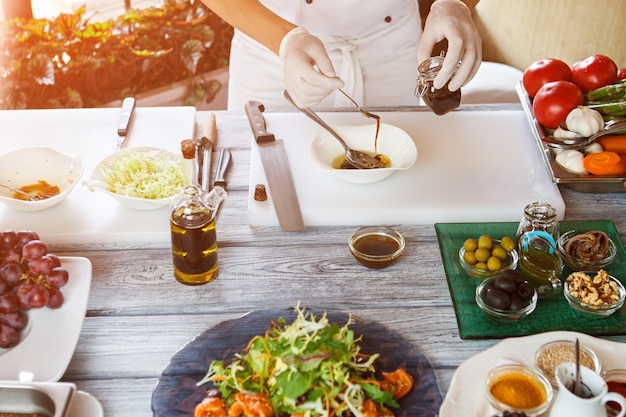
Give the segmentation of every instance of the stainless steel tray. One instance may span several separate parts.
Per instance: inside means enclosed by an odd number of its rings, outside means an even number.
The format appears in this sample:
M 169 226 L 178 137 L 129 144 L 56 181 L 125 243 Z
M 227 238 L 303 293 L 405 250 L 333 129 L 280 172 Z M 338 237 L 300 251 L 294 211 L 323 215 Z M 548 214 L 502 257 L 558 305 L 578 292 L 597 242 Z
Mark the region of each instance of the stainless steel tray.
M 530 124 L 533 135 L 539 147 L 549 174 L 553 182 L 579 192 L 592 193 L 613 193 L 626 192 L 626 177 L 603 177 L 588 175 L 580 175 L 571 173 L 565 170 L 558 165 L 555 160 L 551 148 L 545 144 L 543 140 L 546 136 L 542 127 L 535 117 L 532 108 L 532 103 L 521 82 L 517 86 L 517 92 L 522 106 Z

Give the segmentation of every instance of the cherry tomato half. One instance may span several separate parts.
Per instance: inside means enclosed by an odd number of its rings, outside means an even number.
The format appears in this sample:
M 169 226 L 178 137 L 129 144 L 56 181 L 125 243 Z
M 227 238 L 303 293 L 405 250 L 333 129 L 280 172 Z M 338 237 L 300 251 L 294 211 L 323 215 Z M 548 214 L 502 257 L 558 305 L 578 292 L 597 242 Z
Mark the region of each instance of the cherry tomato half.
M 618 75 L 618 80 L 625 80 L 626 78 L 626 68 L 621 68 L 618 70 L 617 77 Z
M 612 59 L 603 55 L 596 54 L 577 62 L 572 67 L 572 78 L 574 83 L 579 86 L 583 93 L 614 83 L 618 80 L 618 67 Z
M 537 61 L 533 63 L 524 71 L 522 80 L 525 90 L 531 98 L 535 96 L 539 89 L 545 84 L 549 82 L 562 80 L 567 81 L 572 81 L 572 72 L 568 64 L 561 60 L 552 58 L 545 58 Z
M 533 111 L 540 124 L 546 127 L 556 129 L 560 123 L 564 121 L 571 110 L 583 104 L 583 94 L 580 88 L 571 82 L 565 81 L 554 81 L 546 84 L 541 87 L 537 93 L 533 101 Z

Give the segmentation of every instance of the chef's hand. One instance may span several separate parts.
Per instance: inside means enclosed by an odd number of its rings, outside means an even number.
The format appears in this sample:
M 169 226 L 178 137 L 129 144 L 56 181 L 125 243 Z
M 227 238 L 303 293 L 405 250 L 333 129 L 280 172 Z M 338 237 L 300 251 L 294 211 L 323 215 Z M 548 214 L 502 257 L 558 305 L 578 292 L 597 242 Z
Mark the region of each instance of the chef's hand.
M 422 62 L 430 57 L 435 44 L 443 39 L 447 39 L 448 47 L 442 68 L 434 81 L 434 87 L 439 90 L 450 80 L 448 87 L 450 91 L 455 91 L 474 77 L 482 60 L 482 44 L 480 36 L 473 21 L 469 8 L 459 0 L 437 0 L 432 5 L 426 21 L 418 52 L 418 61 Z M 455 68 L 457 73 L 452 78 Z M 456 68 L 460 62 L 460 67 Z
M 344 83 L 337 76 L 323 44 L 320 39 L 310 34 L 303 28 L 297 27 L 286 34 L 281 43 L 279 54 L 283 62 L 284 81 L 286 89 L 296 104 L 300 107 L 311 107 L 317 104 L 334 90 L 343 87 Z

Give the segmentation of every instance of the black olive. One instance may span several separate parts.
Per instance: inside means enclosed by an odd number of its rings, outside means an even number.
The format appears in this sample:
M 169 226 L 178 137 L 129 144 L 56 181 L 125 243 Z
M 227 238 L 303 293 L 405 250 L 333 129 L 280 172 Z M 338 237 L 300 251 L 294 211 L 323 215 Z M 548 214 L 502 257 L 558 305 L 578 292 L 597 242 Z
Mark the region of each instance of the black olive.
M 517 287 L 517 293 L 522 299 L 527 300 L 531 299 L 534 294 L 535 291 L 533 286 L 529 283 L 526 281 L 522 283 Z
M 519 285 L 526 280 L 524 276 L 523 273 L 517 270 L 506 270 L 504 271 L 503 271 L 502 275 L 511 278 L 514 282 L 517 287 Z
M 522 299 L 519 295 L 515 294 L 511 294 L 510 297 L 510 301 L 509 310 L 520 310 L 526 307 L 526 301 Z
M 510 294 L 516 292 L 517 285 L 515 283 L 514 279 L 509 275 L 501 275 L 494 280 L 494 287 L 499 290 L 503 291 Z
M 510 299 L 509 295 L 505 292 L 501 290 L 497 289 L 493 289 L 486 293 L 485 299 L 485 303 L 490 306 L 497 309 L 504 310 L 508 309 L 510 304 Z
M 494 280 L 491 280 L 484 285 L 483 290 L 485 294 L 490 291 L 494 289 Z

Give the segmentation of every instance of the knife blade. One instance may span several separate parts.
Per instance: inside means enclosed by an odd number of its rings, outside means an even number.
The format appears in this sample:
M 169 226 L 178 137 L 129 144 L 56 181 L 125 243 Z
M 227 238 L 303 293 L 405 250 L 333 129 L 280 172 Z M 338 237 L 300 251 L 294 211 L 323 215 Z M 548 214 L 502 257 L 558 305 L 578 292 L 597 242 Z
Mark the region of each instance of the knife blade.
M 216 118 L 214 112 L 208 112 L 204 124 L 204 136 L 200 139 L 198 149 L 198 164 L 200 168 L 198 172 L 199 176 L 198 181 L 202 190 L 208 191 L 209 189 L 211 166 L 211 156 L 212 150 L 217 138 Z
M 121 149 L 126 139 L 130 124 L 132 116 L 134 112 L 136 102 L 133 97 L 128 97 L 123 100 L 119 119 L 118 123 L 117 128 L 118 137 L 115 150 L 118 151 Z
M 226 188 L 226 184 L 225 175 L 231 161 L 231 152 L 228 148 L 223 148 L 220 152 L 216 168 L 215 178 L 213 183 L 213 187 L 219 187 Z
M 262 103 L 251 99 L 246 103 L 245 108 L 248 119 L 255 138 L 269 186 L 270 193 L 280 226 L 283 231 L 299 231 L 304 230 L 304 224 L 292 174 L 283 141 L 275 139 L 274 135 L 266 130 L 266 123 L 262 114 L 264 107 Z

